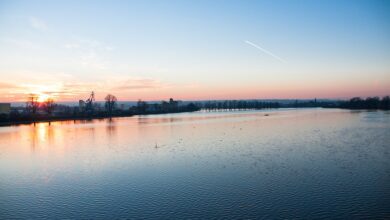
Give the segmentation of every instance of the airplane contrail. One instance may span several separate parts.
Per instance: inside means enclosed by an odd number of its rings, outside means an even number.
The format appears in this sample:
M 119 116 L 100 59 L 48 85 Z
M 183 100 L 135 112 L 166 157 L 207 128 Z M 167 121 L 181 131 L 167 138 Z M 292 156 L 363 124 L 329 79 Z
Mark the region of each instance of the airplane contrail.
M 284 63 L 287 62 L 278 56 L 263 48 L 258 45 L 247 40 L 244 42 L 258 49 L 267 54 L 280 61 Z

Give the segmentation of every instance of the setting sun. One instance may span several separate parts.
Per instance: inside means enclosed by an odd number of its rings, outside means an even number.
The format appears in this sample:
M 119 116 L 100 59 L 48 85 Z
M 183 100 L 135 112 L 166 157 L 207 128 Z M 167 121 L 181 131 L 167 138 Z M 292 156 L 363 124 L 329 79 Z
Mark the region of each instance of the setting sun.
M 28 84 L 26 85 L 24 85 L 28 88 L 29 92 L 27 93 L 33 96 L 34 96 L 36 101 L 41 103 L 46 101 L 49 99 L 54 99 L 54 97 L 57 97 L 55 92 L 59 91 L 60 90 L 60 86 L 58 85 L 48 85 L 42 84 L 36 85 Z
M 51 98 L 49 95 L 45 94 L 38 94 L 38 96 L 37 101 L 40 102 L 44 102 L 50 98 Z

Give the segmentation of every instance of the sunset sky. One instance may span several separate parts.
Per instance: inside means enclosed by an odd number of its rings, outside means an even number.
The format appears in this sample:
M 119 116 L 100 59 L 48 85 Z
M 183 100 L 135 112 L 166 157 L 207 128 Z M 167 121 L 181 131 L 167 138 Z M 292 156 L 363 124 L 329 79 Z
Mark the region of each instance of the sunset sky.
M 32 93 L 54 97 L 57 101 L 74 101 L 87 98 L 91 91 L 95 91 L 98 100 L 102 100 L 107 93 L 115 94 L 119 100 L 158 100 L 171 98 L 186 100 L 215 99 L 288 98 L 349 98 L 355 96 L 382 96 L 390 94 L 390 1 L 339 1 L 169 1 L 8 1 L 0 0 L 0 102 L 25 101 L 27 94 Z

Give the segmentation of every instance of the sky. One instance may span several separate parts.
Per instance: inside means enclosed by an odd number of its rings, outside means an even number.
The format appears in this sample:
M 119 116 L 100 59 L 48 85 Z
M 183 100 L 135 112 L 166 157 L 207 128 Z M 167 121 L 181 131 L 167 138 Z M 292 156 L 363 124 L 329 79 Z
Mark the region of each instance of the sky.
M 109 92 L 122 101 L 143 100 L 159 100 L 171 98 L 185 100 L 230 99 L 271 99 L 344 98 L 390 95 L 390 1 L 362 0 L 282 1 L 278 0 L 268 1 L 237 0 L 233 1 L 172 0 L 158 1 L 145 0 L 141 1 L 78 1 L 74 0 L 60 1 L 38 1 L 0 0 L 0 102 L 25 101 L 29 93 L 35 93 L 43 97 L 52 97 L 58 101 L 75 101 L 88 98 L 90 92 L 94 91 L 98 100 L 102 100 Z

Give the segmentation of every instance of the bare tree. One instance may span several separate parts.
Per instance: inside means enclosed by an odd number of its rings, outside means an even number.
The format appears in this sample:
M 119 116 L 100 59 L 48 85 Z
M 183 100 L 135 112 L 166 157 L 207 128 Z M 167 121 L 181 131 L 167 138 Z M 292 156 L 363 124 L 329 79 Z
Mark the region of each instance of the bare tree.
M 43 107 L 45 111 L 48 115 L 51 115 L 55 107 L 55 104 L 53 99 L 51 98 L 49 98 L 44 102 Z
M 39 107 L 38 96 L 39 95 L 35 94 L 31 93 L 32 94 L 29 94 L 26 104 L 26 108 L 28 111 L 29 112 L 34 115 L 37 111 Z
M 105 98 L 105 107 L 109 115 L 111 115 L 116 106 L 117 99 L 114 95 L 108 94 Z
M 137 103 L 137 109 L 138 113 L 145 113 L 148 107 L 148 103 L 139 99 Z

